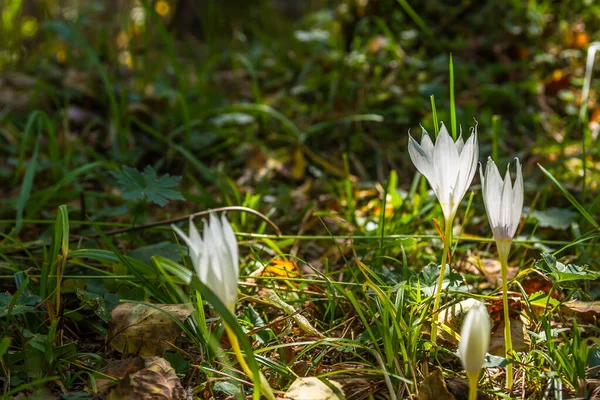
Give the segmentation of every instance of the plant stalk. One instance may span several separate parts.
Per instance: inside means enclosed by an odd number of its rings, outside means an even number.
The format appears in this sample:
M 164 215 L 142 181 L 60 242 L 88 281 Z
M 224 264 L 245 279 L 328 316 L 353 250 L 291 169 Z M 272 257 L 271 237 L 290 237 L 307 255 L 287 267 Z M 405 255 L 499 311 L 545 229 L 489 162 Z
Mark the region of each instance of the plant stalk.
M 442 256 L 440 274 L 435 294 L 431 327 L 431 340 L 435 346 L 437 342 L 437 320 L 442 290 L 446 264 L 448 259 L 448 255 L 452 239 L 452 233 L 453 217 L 445 221 L 443 243 L 443 252 Z
M 225 328 L 232 348 L 240 365 L 245 373 L 251 379 L 254 375 L 252 371 L 246 362 L 242 353 L 238 339 L 236 335 L 230 327 L 225 323 L 224 324 Z M 260 389 L 263 395 L 269 400 L 275 400 L 275 397 L 270 386 L 262 373 L 258 370 L 260 382 Z
M 469 385 L 469 394 L 468 399 L 471 400 L 477 400 L 478 376 L 480 374 L 467 374 L 468 381 Z
M 508 358 L 512 351 L 512 343 L 510 323 L 510 318 L 508 300 L 508 284 L 507 271 L 508 267 L 507 262 L 507 252 L 499 251 L 499 260 L 501 265 L 502 281 L 503 303 L 503 307 L 505 326 L 504 325 L 505 347 L 505 357 Z M 506 369 L 506 388 L 510 390 L 512 389 L 513 379 L 513 373 L 512 364 L 508 362 Z

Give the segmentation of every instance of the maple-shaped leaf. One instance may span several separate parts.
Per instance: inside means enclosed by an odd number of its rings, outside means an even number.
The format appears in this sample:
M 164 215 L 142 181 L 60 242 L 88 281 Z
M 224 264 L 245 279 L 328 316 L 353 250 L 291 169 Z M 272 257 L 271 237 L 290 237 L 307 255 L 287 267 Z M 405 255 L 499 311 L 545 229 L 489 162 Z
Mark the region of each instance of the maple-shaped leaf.
M 553 278 L 556 282 L 565 283 L 563 282 L 586 280 L 596 280 L 600 275 L 598 272 L 590 270 L 585 266 L 580 266 L 572 264 L 564 264 L 560 262 L 552 255 L 548 253 L 541 253 L 541 259 L 536 262 L 536 267 L 540 270 Z
M 124 198 L 128 200 L 139 200 L 144 199 L 149 202 L 152 202 L 162 207 L 167 204 L 169 200 L 185 200 L 179 191 L 171 189 L 177 185 L 181 179 L 181 176 L 171 176 L 168 174 L 158 176 L 155 170 L 149 165 L 145 167 L 143 173 L 136 169 L 122 165 L 122 171 L 110 171 L 111 175 L 117 179 L 117 185 L 122 193 Z

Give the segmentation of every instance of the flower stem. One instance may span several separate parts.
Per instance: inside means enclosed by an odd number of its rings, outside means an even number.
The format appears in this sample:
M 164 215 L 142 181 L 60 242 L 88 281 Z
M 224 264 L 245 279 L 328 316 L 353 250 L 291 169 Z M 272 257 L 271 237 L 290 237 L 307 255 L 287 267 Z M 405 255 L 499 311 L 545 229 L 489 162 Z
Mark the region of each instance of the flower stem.
M 467 376 L 469 385 L 469 393 L 468 400 L 476 400 L 477 398 L 478 378 L 479 374 L 468 374 L 467 372 Z
M 443 252 L 442 256 L 440 274 L 435 294 L 432 319 L 431 340 L 435 345 L 437 341 L 437 320 L 444 278 L 446 264 L 448 259 L 448 255 L 452 239 L 452 230 L 453 218 L 445 221 L 443 243 Z
M 507 261 L 507 254 L 503 254 L 503 252 L 499 252 L 499 257 L 501 266 L 502 280 L 503 304 L 504 318 L 505 326 L 504 324 L 505 347 L 505 356 L 508 357 L 512 351 L 512 343 L 510 323 L 510 318 L 508 300 L 508 283 L 507 272 L 508 268 Z M 512 364 L 508 362 L 506 370 L 506 387 L 510 390 L 512 389 L 513 379 L 513 373 Z
M 242 353 L 238 339 L 236 335 L 230 327 L 225 323 L 225 328 L 232 348 L 241 367 L 248 377 L 252 378 L 254 375 L 252 371 L 246 362 Z M 260 389 L 263 394 L 267 399 L 271 400 L 275 400 L 275 397 L 270 386 L 262 373 L 258 370 L 260 382 Z

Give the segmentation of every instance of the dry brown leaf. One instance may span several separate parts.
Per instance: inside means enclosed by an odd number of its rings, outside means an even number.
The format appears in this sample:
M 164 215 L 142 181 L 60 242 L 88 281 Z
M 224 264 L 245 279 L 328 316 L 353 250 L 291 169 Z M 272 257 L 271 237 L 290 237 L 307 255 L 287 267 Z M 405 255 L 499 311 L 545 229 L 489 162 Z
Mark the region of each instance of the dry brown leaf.
M 444 379 L 441 369 L 435 369 L 425 380 L 421 385 L 418 400 L 467 400 L 468 396 L 468 384 L 466 380 L 458 378 L 454 378 Z M 477 396 L 477 400 L 490 400 L 489 396 L 479 390 Z
M 182 322 L 192 313 L 191 307 L 185 304 L 167 305 L 154 305 L 161 310 L 143 304 L 135 303 L 123 303 L 116 307 L 111 314 L 112 319 L 109 325 L 108 342 L 112 348 L 122 353 L 144 356 L 152 356 L 161 355 L 171 347 L 164 342 L 173 343 L 181 332 L 179 327 L 167 313 Z
M 575 316 L 580 322 L 592 324 L 596 325 L 598 320 L 600 316 L 600 301 L 587 302 L 579 301 L 574 301 L 562 304 L 560 309 L 562 314 L 566 316 Z
M 137 357 L 111 362 L 108 366 L 104 368 L 102 372 L 107 375 L 111 376 L 120 381 L 117 385 L 111 388 L 106 388 L 108 380 L 97 382 L 101 393 L 100 397 L 110 400 L 114 400 L 118 399 L 127 400 L 139 399 L 144 400 L 182 400 L 186 398 L 185 390 L 171 365 L 165 359 L 158 357 L 149 357 L 145 358 Z
M 479 301 L 473 298 L 469 298 L 444 309 L 437 316 L 441 329 L 438 330 L 438 338 L 439 338 L 453 345 L 458 345 L 458 333 L 460 333 L 463 321 L 467 313 L 474 305 L 479 303 Z
M 527 330 L 527 321 L 523 315 L 521 319 L 515 319 L 511 318 L 510 321 L 511 334 L 513 350 L 518 352 L 528 350 L 530 347 L 530 339 Z M 501 320 L 499 324 L 495 328 L 491 335 L 489 353 L 493 355 L 505 356 L 504 320 Z
M 319 379 L 315 377 L 302 377 L 295 380 L 291 385 L 285 395 L 285 398 L 295 400 L 341 400 L 345 399 L 342 387 L 338 382 L 332 381 L 325 379 Z
M 455 397 L 448 389 L 442 373 L 440 369 L 435 369 L 432 373 L 427 376 L 420 386 L 418 400 L 455 400 Z
M 493 285 L 500 285 L 501 281 L 501 267 L 500 262 L 496 259 L 490 259 L 475 257 L 471 257 L 469 261 L 471 261 L 482 273 L 485 277 L 487 281 Z M 511 279 L 515 277 L 518 271 L 518 267 L 513 267 L 509 266 L 507 273 L 508 279 Z

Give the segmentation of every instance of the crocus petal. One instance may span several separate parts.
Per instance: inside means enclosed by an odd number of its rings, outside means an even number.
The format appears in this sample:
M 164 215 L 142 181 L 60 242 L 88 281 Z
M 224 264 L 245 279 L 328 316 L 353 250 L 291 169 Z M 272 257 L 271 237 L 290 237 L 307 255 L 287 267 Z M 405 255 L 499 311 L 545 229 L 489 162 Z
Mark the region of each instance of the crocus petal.
M 479 151 L 478 146 L 477 135 L 475 131 L 464 145 L 460 154 L 459 170 L 458 179 L 455 190 L 455 198 L 460 202 L 466 193 L 474 177 L 477 167 L 477 160 Z
M 462 131 L 461 133 L 459 136 L 459 137 L 455 143 L 459 155 L 461 155 L 464 147 L 464 141 L 462 135 Z
M 452 194 L 456 188 L 457 180 L 459 172 L 459 155 L 456 147 L 443 123 L 436 141 L 433 158 L 433 165 L 435 176 L 435 182 L 430 182 L 441 204 L 446 220 L 450 219 L 453 214 L 453 210 L 457 206 L 456 201 L 452 198 Z
M 507 169 L 504 180 L 502 189 L 501 202 L 500 220 L 498 224 L 499 238 L 504 239 L 508 239 L 508 233 L 509 229 L 512 219 L 512 205 L 513 193 L 511 179 L 508 167 Z
M 236 238 L 233 230 L 224 213 L 221 217 L 221 222 L 223 234 L 224 241 L 228 248 L 231 260 L 231 274 L 235 277 L 236 283 L 239 276 L 239 259 L 238 246 Z
M 485 206 L 489 221 L 497 247 L 500 258 L 506 260 L 510 251 L 511 242 L 516 231 L 521 217 L 523 202 L 523 182 L 521 166 L 517 158 L 517 170 L 514 185 L 511 182 L 510 172 L 508 167 L 503 181 L 501 178 L 498 170 L 494 162 L 489 157 L 485 172 L 485 177 L 482 172 L 482 189 Z
M 203 250 L 196 259 L 196 263 L 194 263 L 195 270 L 199 280 L 204 283 L 207 284 L 210 271 L 210 258 L 209 253 Z
M 461 336 L 458 348 L 458 353 L 464 368 L 468 374 L 479 374 L 485 360 L 486 353 L 489 349 L 491 326 L 487 308 L 480 302 L 476 302 L 472 307 L 467 314 L 463 323 L 461 331 Z
M 451 138 L 445 125 L 442 123 L 434 145 L 424 128 L 420 145 L 409 135 L 408 149 L 411 160 L 419 172 L 426 178 L 439 201 L 446 221 L 452 220 L 462 199 L 471 183 L 477 168 L 478 148 L 476 130 L 465 143 L 461 135 L 455 143 Z
M 432 156 L 428 155 L 424 148 L 420 145 L 409 135 L 409 146 L 408 144 L 409 155 L 413 163 L 419 172 L 431 183 L 434 174 L 433 171 Z M 424 134 L 423 142 L 425 142 L 425 137 L 429 138 L 427 134 Z M 433 150 L 433 143 L 431 146 Z M 430 144 L 431 142 L 430 138 L 429 140 Z
M 189 236 L 192 242 L 197 244 L 198 249 L 200 249 L 203 245 L 203 243 L 200 235 L 192 218 L 190 218 L 189 223 Z
M 523 207 L 524 197 L 523 177 L 522 176 L 521 165 L 518 159 L 519 158 L 515 158 L 516 162 L 516 177 L 513 189 L 512 209 L 513 211 L 512 220 L 510 221 L 511 225 L 511 230 L 509 233 L 510 237 L 513 237 L 516 232 L 518 226 L 520 221 Z
M 501 195 L 502 179 L 495 163 L 490 157 L 487 162 L 485 174 L 486 179 L 483 193 L 484 201 L 490 224 L 492 228 L 498 224 L 500 220 L 501 200 Z
M 171 226 L 173 229 L 178 235 L 186 244 L 187 245 L 190 252 L 190 256 L 193 258 L 197 257 L 202 246 L 202 241 L 196 242 L 190 237 L 187 236 L 183 231 L 173 224 Z

